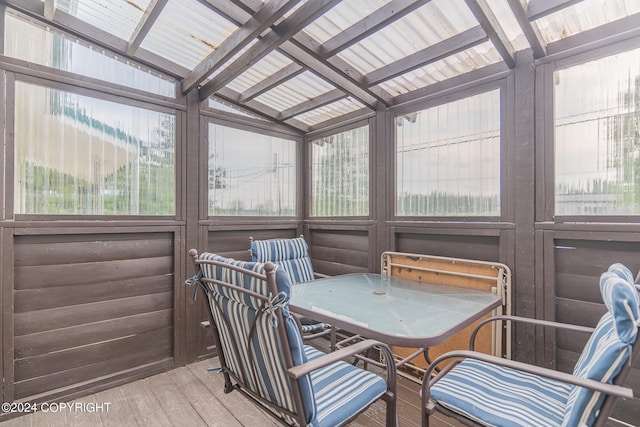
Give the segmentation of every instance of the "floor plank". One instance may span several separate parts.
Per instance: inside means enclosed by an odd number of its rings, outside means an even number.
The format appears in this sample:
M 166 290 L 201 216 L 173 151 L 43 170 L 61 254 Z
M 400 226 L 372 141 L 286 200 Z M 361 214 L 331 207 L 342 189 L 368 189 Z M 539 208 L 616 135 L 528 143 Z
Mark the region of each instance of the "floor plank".
M 224 380 L 221 373 L 209 369 L 219 367 L 218 358 L 212 358 L 75 400 L 76 406 L 71 409 L 42 411 L 0 422 L 0 427 L 69 427 L 73 426 L 92 427 L 124 427 L 171 426 L 237 427 L 248 426 L 275 427 L 281 425 L 263 409 L 238 391 L 225 394 L 223 390 Z M 418 427 L 420 423 L 420 411 L 419 384 L 399 376 L 398 385 L 400 427 Z M 384 402 L 377 402 L 351 423 L 349 427 L 383 427 L 386 411 Z M 443 417 L 431 423 L 435 427 L 459 427 Z

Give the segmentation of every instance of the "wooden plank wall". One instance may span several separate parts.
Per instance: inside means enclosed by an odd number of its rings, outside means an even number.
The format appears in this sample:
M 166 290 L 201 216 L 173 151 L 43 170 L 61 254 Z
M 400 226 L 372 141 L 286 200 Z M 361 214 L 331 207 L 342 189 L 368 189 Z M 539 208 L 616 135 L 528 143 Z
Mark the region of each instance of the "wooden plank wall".
M 606 310 L 599 291 L 599 279 L 602 272 L 607 270 L 610 265 L 616 262 L 620 262 L 627 266 L 635 275 L 640 269 L 640 236 L 633 233 L 592 233 L 558 232 L 553 234 L 553 259 L 546 264 L 551 279 L 544 282 L 547 305 L 554 311 L 549 316 L 554 316 L 557 321 L 594 327 Z M 571 372 L 580 355 L 588 337 L 560 332 L 546 331 L 546 348 L 555 350 L 555 354 L 548 355 L 550 360 L 554 360 L 557 369 L 567 372 Z M 638 402 L 630 400 L 619 400 L 612 416 L 635 426 L 640 418 Z M 628 382 L 636 394 L 640 393 L 640 366 L 635 367 Z
M 500 239 L 498 235 L 480 235 L 462 230 L 448 231 L 423 229 L 419 230 L 409 230 L 400 229 L 392 231 L 395 244 L 394 251 L 401 252 L 469 259 L 494 262 L 507 262 L 500 257 Z
M 15 236 L 14 329 L 14 399 L 38 395 L 111 376 L 140 367 L 173 362 L 174 295 L 174 240 L 173 233 L 34 235 Z
M 353 229 L 336 229 L 312 228 L 309 232 L 309 239 L 311 255 L 314 268 L 316 272 L 328 275 L 335 275 L 373 271 L 375 264 L 371 262 L 372 247 L 369 230 L 353 226 Z

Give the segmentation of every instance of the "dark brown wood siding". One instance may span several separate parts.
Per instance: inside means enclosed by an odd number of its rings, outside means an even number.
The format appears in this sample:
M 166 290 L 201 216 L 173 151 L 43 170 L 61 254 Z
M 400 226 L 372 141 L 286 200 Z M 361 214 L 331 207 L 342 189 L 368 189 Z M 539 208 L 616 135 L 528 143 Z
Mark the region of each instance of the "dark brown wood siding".
M 395 251 L 401 252 L 471 259 L 496 262 L 500 261 L 500 242 L 498 236 L 469 234 L 464 234 L 464 230 L 455 230 L 456 234 L 439 231 L 429 232 L 425 230 L 420 232 L 402 231 L 397 231 L 394 236 L 395 238 Z
M 310 248 L 313 265 L 316 272 L 329 275 L 334 275 L 372 271 L 372 267 L 370 264 L 370 244 L 369 233 L 365 230 L 342 230 L 312 229 L 310 232 Z
M 640 237 L 634 233 L 565 233 L 556 233 L 553 250 L 553 280 L 545 284 L 545 291 L 550 295 L 546 301 L 551 301 L 556 321 L 594 327 L 606 310 L 601 297 L 599 287 L 600 275 L 613 263 L 620 262 L 630 268 L 634 273 L 640 270 Z M 547 331 L 547 348 L 555 350 L 554 358 L 557 369 L 567 372 L 572 371 L 589 336 L 572 333 Z M 637 402 L 628 400 L 619 400 L 613 416 L 631 424 L 637 423 L 640 416 Z M 631 372 L 630 384 L 636 391 L 640 390 L 640 365 Z
M 16 399 L 37 395 L 113 375 L 142 366 L 164 361 L 173 357 L 174 251 L 173 233 L 132 233 L 128 234 L 87 234 L 28 236 L 15 236 L 14 327 L 14 391 Z

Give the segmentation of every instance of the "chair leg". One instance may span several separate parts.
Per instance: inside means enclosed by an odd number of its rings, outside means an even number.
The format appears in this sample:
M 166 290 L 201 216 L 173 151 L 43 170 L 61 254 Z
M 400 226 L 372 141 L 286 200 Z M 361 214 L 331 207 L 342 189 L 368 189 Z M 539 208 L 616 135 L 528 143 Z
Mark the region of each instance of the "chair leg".
M 392 427 L 399 426 L 399 421 L 397 411 L 396 402 L 395 398 L 387 402 L 386 415 L 386 427 Z

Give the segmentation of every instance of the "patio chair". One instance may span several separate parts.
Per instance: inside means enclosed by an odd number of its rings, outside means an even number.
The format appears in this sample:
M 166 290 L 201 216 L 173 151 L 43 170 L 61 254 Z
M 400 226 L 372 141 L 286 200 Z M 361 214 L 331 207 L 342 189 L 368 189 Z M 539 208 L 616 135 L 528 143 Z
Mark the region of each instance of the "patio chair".
M 289 425 L 306 426 L 341 426 L 355 418 L 379 398 L 386 402 L 386 426 L 396 426 L 396 373 L 389 347 L 377 341 L 369 340 L 343 350 L 325 354 L 303 343 L 299 329 L 289 310 L 290 280 L 284 269 L 271 263 L 243 262 L 208 253 L 198 254 L 193 248 L 189 253 L 200 267 L 198 275 L 186 281 L 187 285 L 196 285 L 207 296 L 214 333 L 225 383 L 224 392 L 238 390 L 261 404 L 274 415 Z M 343 359 L 374 346 L 387 355 L 386 378 L 346 363 Z
M 640 323 L 640 299 L 630 271 L 621 264 L 614 264 L 600 278 L 600 289 L 607 310 L 595 328 L 590 328 L 547 321 L 506 316 L 500 316 L 485 320 L 483 324 L 495 321 L 518 321 L 539 325 L 591 333 L 572 374 L 510 360 L 472 351 L 475 334 L 471 337 L 471 351 L 451 351 L 437 358 L 428 368 L 422 388 L 422 425 L 428 426 L 430 416 L 436 411 L 458 419 L 467 425 L 526 426 L 550 427 L 555 426 L 603 426 L 618 397 L 633 398 L 633 390 L 623 386 L 632 368 L 640 359 L 640 340 L 636 340 Z M 450 362 L 437 376 L 431 378 L 434 368 L 444 361 Z
M 271 262 L 281 266 L 288 275 L 292 284 L 314 280 L 316 278 L 325 276 L 314 272 L 308 246 L 304 238 L 301 236 L 296 238 L 282 239 L 255 240 L 250 236 L 250 251 L 253 262 Z M 305 340 L 315 338 L 326 335 L 330 333 L 330 325 L 305 317 L 298 317 Z

